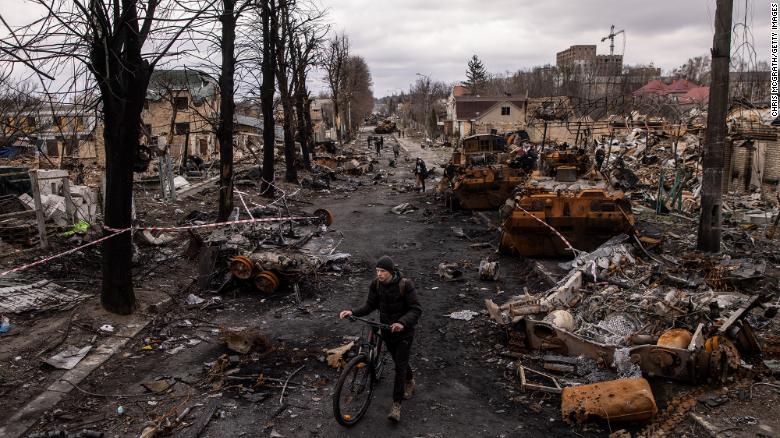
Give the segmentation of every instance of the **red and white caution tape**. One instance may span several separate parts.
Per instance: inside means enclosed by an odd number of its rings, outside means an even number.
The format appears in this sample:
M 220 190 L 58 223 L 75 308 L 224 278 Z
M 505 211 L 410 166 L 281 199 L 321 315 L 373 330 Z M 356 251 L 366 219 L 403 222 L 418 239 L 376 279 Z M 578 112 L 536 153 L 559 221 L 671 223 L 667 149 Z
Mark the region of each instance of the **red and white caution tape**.
M 281 222 L 319 219 L 315 216 L 289 216 L 287 217 L 258 218 L 212 223 L 196 225 L 169 227 L 136 227 L 121 229 L 112 228 L 104 225 L 103 228 L 110 231 L 117 232 L 125 231 L 131 229 L 135 231 L 141 230 L 154 231 L 181 231 L 194 229 L 213 228 L 230 225 L 241 224 L 246 224 L 262 222 Z
M 567 249 L 571 250 L 576 257 L 581 251 L 576 249 L 570 244 L 566 238 L 553 227 L 544 221 L 543 221 L 520 206 L 519 203 L 515 203 L 516 207 L 540 223 L 548 228 L 557 236 L 562 240 L 567 247 Z
M 108 235 L 82 245 L 57 254 L 52 255 L 34 262 L 17 267 L 0 273 L 0 277 L 2 277 L 12 273 L 21 271 L 47 262 L 79 251 L 83 249 L 109 239 L 117 236 L 129 230 L 128 228 L 123 230 L 120 230 L 114 234 Z
M 193 229 L 212 228 L 229 225 L 240 224 L 245 224 L 261 222 L 280 222 L 304 220 L 316 219 L 319 217 L 311 216 L 292 216 L 288 217 L 258 218 L 196 225 L 173 227 L 133 227 L 120 229 L 109 227 L 104 225 L 103 228 L 114 233 L 100 238 L 85 244 L 54 255 L 49 256 L 31 263 L 26 264 L 0 273 L 0 277 L 16 272 L 22 271 L 30 268 L 73 253 L 94 245 L 129 231 L 145 230 L 152 231 L 181 231 Z

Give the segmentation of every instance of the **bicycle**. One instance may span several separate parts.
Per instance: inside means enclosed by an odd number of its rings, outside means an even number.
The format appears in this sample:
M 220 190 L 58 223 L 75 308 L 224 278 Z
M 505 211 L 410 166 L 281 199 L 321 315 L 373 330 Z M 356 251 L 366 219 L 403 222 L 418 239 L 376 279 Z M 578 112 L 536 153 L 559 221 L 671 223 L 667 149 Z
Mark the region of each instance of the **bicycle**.
M 384 367 L 385 357 L 383 349 L 383 339 L 381 335 L 381 329 L 389 330 L 389 325 L 350 315 L 349 321 L 360 321 L 371 327 L 367 337 L 362 337 L 362 341 L 358 350 L 358 354 L 347 363 L 337 382 L 333 398 L 333 412 L 338 423 L 346 427 L 350 427 L 356 424 L 366 413 L 371 401 L 375 386 L 380 380 Z

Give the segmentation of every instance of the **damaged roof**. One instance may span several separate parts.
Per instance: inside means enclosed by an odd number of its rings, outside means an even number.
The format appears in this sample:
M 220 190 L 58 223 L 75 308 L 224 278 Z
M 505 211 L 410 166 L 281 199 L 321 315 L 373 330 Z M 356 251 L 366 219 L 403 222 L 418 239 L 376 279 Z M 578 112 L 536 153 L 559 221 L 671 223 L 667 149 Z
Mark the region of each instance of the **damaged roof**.
M 234 117 L 234 124 L 246 126 L 262 130 L 264 125 L 263 124 L 263 120 L 261 119 L 249 116 L 235 114 Z
M 162 98 L 168 92 L 174 90 L 188 90 L 194 103 L 199 104 L 215 95 L 218 89 L 218 84 L 216 80 L 204 72 L 198 70 L 188 69 L 176 69 L 174 70 L 154 70 L 151 76 L 148 88 L 147 87 L 146 98 L 150 100 L 156 101 Z
M 504 102 L 510 103 L 521 109 L 525 106 L 526 98 L 506 96 L 496 97 L 479 97 L 463 96 L 455 98 L 455 113 L 458 120 L 467 120 L 479 118 L 486 113 L 493 107 Z

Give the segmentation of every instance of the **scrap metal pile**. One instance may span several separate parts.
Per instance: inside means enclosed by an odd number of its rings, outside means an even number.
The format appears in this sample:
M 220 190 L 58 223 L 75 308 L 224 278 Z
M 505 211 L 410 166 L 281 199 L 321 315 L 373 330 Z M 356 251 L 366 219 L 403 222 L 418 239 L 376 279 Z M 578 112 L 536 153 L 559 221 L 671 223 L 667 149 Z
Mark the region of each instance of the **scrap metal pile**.
M 220 293 L 235 289 L 269 295 L 279 291 L 297 291 L 299 283 L 310 280 L 323 270 L 341 270 L 350 257 L 350 254 L 335 252 L 342 237 L 335 236 L 327 227 L 333 223 L 333 215 L 325 209 L 319 209 L 310 214 L 300 213 L 300 217 L 309 219 L 277 223 L 270 225 L 259 223 L 244 225 L 242 232 L 221 228 L 214 231 L 203 239 L 199 253 L 202 287 L 217 286 Z M 290 213 L 289 209 L 267 206 L 263 209 L 257 208 L 250 210 L 253 217 L 278 215 L 283 211 Z
M 582 422 L 592 417 L 630 421 L 652 419 L 657 411 L 652 390 L 645 379 L 667 379 L 694 384 L 722 382 L 738 374 L 751 373 L 754 378 L 771 373 L 764 361 L 764 347 L 776 353 L 777 281 L 765 276 L 767 260 L 777 264 L 779 256 L 769 243 L 758 243 L 749 251 L 738 251 L 729 256 L 708 256 L 690 250 L 673 256 L 665 251 L 654 254 L 642 245 L 638 238 L 623 234 L 613 238 L 590 253 L 579 252 L 575 259 L 560 266 L 568 271 L 554 287 L 541 293 L 516 296 L 499 305 L 488 298 L 485 302 L 490 317 L 508 332 L 509 347 L 518 359 L 517 368 L 523 390 L 562 393 L 562 413 L 565 419 Z M 685 246 L 679 240 L 669 245 Z

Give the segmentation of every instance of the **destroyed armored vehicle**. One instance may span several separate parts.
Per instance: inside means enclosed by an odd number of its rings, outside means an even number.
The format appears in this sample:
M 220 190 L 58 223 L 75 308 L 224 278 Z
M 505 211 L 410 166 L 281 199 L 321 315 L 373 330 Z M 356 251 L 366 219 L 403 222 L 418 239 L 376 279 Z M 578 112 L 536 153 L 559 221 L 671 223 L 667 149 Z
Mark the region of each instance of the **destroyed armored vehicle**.
M 598 179 L 595 172 L 591 172 L 591 178 L 585 177 L 590 170 L 590 160 L 583 150 L 568 151 L 553 151 L 544 153 L 539 166 L 541 170 L 526 181 L 502 207 L 502 231 L 499 249 L 502 253 L 529 256 L 574 256 L 574 250 L 591 251 L 618 233 L 629 233 L 635 223 L 629 201 L 621 191 L 611 189 L 606 181 Z
M 396 130 L 396 123 L 389 119 L 385 119 L 378 124 L 374 129 L 374 133 L 379 134 L 390 134 Z
M 500 207 L 513 192 L 516 186 L 524 181 L 533 166 L 533 162 L 528 166 L 517 160 L 513 160 L 514 155 L 507 152 L 505 139 L 501 136 L 489 134 L 466 136 L 458 149 L 454 152 L 450 161 L 445 167 L 445 175 L 439 188 L 445 195 L 446 202 L 453 208 L 476 209 L 490 209 Z

